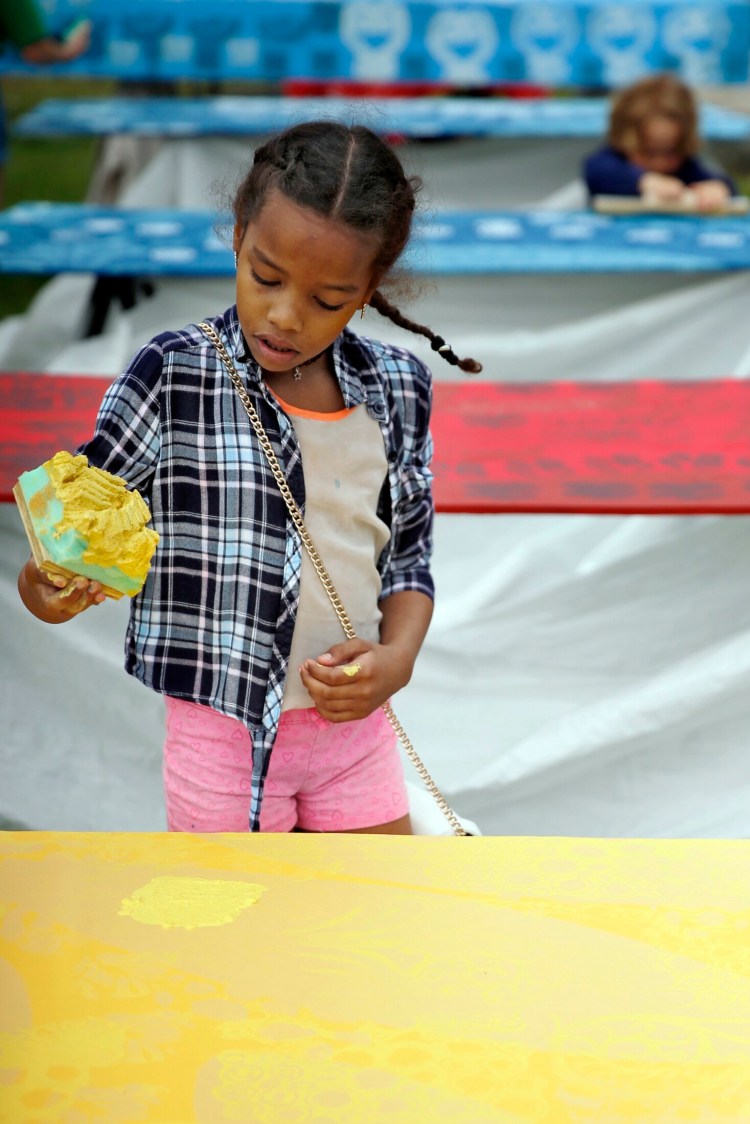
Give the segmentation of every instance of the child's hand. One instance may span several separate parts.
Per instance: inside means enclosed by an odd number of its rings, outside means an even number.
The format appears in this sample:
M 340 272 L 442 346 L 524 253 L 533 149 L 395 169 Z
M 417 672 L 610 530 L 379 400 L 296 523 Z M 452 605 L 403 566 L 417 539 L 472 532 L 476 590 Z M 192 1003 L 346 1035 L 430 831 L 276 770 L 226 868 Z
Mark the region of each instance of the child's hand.
M 691 191 L 696 200 L 697 209 L 703 212 L 710 212 L 722 208 L 730 197 L 729 187 L 721 180 L 707 180 L 691 185 Z
M 106 599 L 101 584 L 82 577 L 75 577 L 71 579 L 49 575 L 30 558 L 19 575 L 18 587 L 22 600 L 31 613 L 47 623 L 62 623 L 93 605 L 101 603 Z
M 385 645 L 369 643 L 360 639 L 354 639 L 335 645 L 316 660 L 306 660 L 300 669 L 300 676 L 313 701 L 315 707 L 322 716 L 332 722 L 344 722 L 367 717 L 407 683 L 411 675 L 412 667 L 404 667 L 404 655 Z
M 654 172 L 647 172 L 640 178 L 638 186 L 642 197 L 653 202 L 666 203 L 682 201 L 686 193 L 686 188 L 682 181 L 675 177 Z
M 93 24 L 90 19 L 82 19 L 74 22 L 64 34 L 60 51 L 61 60 L 74 60 L 89 49 Z

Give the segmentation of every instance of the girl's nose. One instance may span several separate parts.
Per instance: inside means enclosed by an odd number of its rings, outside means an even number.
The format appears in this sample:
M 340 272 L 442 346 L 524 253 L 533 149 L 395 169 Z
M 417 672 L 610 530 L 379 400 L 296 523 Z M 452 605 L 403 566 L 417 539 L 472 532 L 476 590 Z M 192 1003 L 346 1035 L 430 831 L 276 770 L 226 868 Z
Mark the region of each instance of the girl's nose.
M 274 300 L 269 311 L 269 319 L 281 332 L 295 332 L 301 330 L 301 318 L 298 305 L 291 294 L 278 294 Z

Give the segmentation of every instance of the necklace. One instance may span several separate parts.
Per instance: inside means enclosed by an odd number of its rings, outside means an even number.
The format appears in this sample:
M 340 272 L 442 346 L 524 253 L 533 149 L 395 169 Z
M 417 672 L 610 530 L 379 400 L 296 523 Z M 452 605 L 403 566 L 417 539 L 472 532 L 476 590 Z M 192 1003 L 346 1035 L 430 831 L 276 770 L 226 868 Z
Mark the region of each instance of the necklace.
M 299 382 L 302 377 L 302 372 L 301 368 L 310 365 L 320 358 L 329 349 L 325 348 L 319 353 L 301 364 L 295 366 L 292 371 L 294 382 Z

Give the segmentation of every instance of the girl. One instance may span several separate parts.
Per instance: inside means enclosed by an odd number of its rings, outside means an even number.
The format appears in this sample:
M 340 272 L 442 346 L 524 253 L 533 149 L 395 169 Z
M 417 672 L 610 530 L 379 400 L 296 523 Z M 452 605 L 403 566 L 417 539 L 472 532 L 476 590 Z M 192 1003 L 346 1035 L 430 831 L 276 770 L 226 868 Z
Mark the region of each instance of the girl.
M 443 358 L 469 372 L 481 369 L 474 360 L 459 360 L 439 336 L 402 316 L 379 290 L 409 240 L 418 180 L 408 178 L 393 151 L 369 129 L 324 121 L 292 127 L 259 148 L 233 202 L 237 305 L 210 320 L 266 430 L 308 527 L 356 628 L 357 639 L 341 640 L 342 629 L 306 554 L 248 417 L 215 346 L 197 325 L 158 336 L 143 348 L 104 398 L 93 439 L 81 448 L 91 463 L 123 477 L 147 497 L 160 541 L 144 590 L 133 600 L 126 642 L 126 671 L 167 698 L 164 774 L 168 824 L 172 831 L 235 831 L 252 830 L 362 831 L 409 834 L 410 822 L 397 742 L 380 705 L 408 682 L 432 614 L 429 371 L 408 351 L 355 335 L 346 325 L 355 311 L 371 306 L 397 324 L 425 335 Z M 61 590 L 28 561 L 18 582 L 23 601 L 38 618 L 55 623 L 104 600 L 100 585 L 78 578 Z
M 587 158 L 584 165 L 584 177 L 590 195 L 640 195 L 659 203 L 683 203 L 703 211 L 711 211 L 721 207 L 736 191 L 733 181 L 727 176 L 712 170 L 698 158 L 699 141 L 695 98 L 687 86 L 669 74 L 646 77 L 619 93 L 613 103 L 606 146 Z

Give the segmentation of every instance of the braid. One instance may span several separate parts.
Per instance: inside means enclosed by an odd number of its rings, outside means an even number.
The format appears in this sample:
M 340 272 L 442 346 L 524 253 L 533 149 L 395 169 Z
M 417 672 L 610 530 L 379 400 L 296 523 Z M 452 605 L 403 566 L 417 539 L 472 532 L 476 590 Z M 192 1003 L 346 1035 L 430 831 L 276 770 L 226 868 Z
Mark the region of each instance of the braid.
M 372 295 L 369 302 L 374 309 L 400 327 L 406 330 L 420 334 L 430 340 L 432 349 L 451 365 L 458 366 L 463 372 L 475 374 L 481 372 L 483 366 L 473 358 L 460 359 L 442 337 L 433 332 L 429 327 L 420 324 L 406 317 L 377 290 Z

